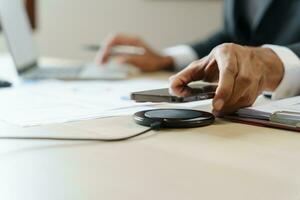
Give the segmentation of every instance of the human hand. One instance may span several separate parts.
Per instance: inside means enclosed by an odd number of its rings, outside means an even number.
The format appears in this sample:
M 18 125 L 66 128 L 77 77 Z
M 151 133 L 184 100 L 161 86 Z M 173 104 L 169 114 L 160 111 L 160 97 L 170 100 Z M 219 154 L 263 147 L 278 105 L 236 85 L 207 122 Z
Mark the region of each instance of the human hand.
M 274 91 L 277 87 L 282 79 L 284 72 L 283 64 L 278 56 L 269 48 L 240 46 L 235 44 L 223 44 L 218 46 L 206 57 L 192 63 L 187 68 L 170 78 L 171 84 L 170 88 L 173 93 L 179 96 L 182 91 L 182 88 L 194 81 L 203 80 L 209 82 L 218 82 L 218 85 L 215 96 L 213 100 L 213 111 L 216 116 L 221 116 L 232 113 L 240 108 L 250 106 L 254 103 L 258 95 L 259 95 L 264 91 Z
M 156 71 L 165 69 L 172 68 L 174 64 L 173 63 L 173 59 L 170 57 L 161 55 L 153 50 L 142 40 L 136 37 L 124 35 L 115 35 L 107 39 L 105 43 L 102 51 L 100 55 L 99 62 L 103 64 L 107 62 L 111 57 L 115 57 L 117 61 L 121 64 L 130 64 L 135 66 L 146 72 Z M 130 46 L 139 47 L 144 49 L 145 53 L 142 55 L 133 55 L 125 54 L 113 55 L 112 52 L 113 47 L 123 45 Z

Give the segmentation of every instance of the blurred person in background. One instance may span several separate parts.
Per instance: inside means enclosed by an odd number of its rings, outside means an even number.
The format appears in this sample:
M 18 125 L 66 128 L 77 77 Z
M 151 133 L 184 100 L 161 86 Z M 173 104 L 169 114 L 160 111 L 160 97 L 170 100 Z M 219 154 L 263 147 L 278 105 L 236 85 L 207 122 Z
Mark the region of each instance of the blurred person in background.
M 131 64 L 147 72 L 162 70 L 169 70 L 180 71 L 170 79 L 171 83 L 171 89 L 175 94 L 180 95 L 182 88 L 186 86 L 191 82 L 201 80 L 212 82 L 218 82 L 218 86 L 213 103 L 214 113 L 218 116 L 231 113 L 242 107 L 250 106 L 254 103 L 257 97 L 265 91 L 272 92 L 272 98 L 277 99 L 286 98 L 300 94 L 300 0 L 224 0 L 224 24 L 222 29 L 204 41 L 195 43 L 190 45 L 181 45 L 165 49 L 163 53 L 159 53 L 151 48 L 148 44 L 138 37 L 120 34 L 108 38 L 105 42 L 105 46 L 99 59 L 101 63 L 105 63 L 112 57 L 111 50 L 114 46 L 123 45 L 141 47 L 145 49 L 144 55 L 119 55 L 115 58 L 121 63 Z M 195 29 L 202 28 L 200 23 Z

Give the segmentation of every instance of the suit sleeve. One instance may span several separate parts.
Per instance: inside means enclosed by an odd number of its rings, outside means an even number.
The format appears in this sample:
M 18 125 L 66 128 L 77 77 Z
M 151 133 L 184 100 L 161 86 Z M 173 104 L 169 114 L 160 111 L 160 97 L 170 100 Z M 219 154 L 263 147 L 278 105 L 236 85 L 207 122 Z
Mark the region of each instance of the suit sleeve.
M 189 64 L 194 61 L 208 55 L 211 51 L 214 48 L 218 45 L 223 44 L 221 43 L 231 42 L 231 41 L 225 32 L 226 31 L 219 31 L 207 39 L 201 42 L 195 44 L 189 45 L 180 45 L 164 49 L 162 53 L 167 56 L 171 56 L 173 58 L 175 66 L 174 70 L 179 71 L 183 69 Z
M 287 46 L 290 50 L 291 49 L 300 59 L 300 42 L 298 43 L 297 43 Z
M 202 42 L 191 45 L 191 46 L 194 50 L 199 58 L 201 58 L 207 55 L 211 52 L 212 49 L 221 44 L 224 43 L 232 42 L 232 41 L 228 35 L 225 30 L 223 30 L 218 32 Z

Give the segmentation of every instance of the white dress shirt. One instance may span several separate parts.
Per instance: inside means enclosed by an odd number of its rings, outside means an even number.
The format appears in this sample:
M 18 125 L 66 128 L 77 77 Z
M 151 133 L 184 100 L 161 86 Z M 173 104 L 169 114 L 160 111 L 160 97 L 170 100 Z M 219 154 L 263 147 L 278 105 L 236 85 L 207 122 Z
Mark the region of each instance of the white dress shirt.
M 269 48 L 273 50 L 278 56 L 281 60 L 284 66 L 284 76 L 281 82 L 277 88 L 272 94 L 272 99 L 277 100 L 275 99 L 280 99 L 295 96 L 300 94 L 300 59 L 293 51 L 286 47 L 274 45 L 264 45 L 263 47 Z M 192 62 L 199 59 L 195 50 L 191 47 L 187 45 L 181 45 L 179 46 L 171 47 L 164 50 L 164 54 L 172 57 L 174 61 L 177 71 L 181 70 L 187 66 Z

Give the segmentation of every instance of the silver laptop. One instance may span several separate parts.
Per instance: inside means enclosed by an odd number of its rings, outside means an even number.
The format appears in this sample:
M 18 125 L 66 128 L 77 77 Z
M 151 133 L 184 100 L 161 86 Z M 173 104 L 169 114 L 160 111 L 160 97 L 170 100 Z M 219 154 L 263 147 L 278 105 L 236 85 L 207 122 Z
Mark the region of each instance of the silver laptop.
M 0 17 L 1 27 L 6 39 L 9 50 L 12 56 L 19 75 L 24 78 L 33 79 L 109 79 L 123 79 L 127 77 L 129 73 L 128 69 L 119 67 L 100 67 L 95 64 L 91 64 L 83 66 L 62 67 L 52 66 L 51 67 L 39 66 L 39 57 L 33 38 L 28 16 L 27 16 L 23 0 L 0 0 Z

